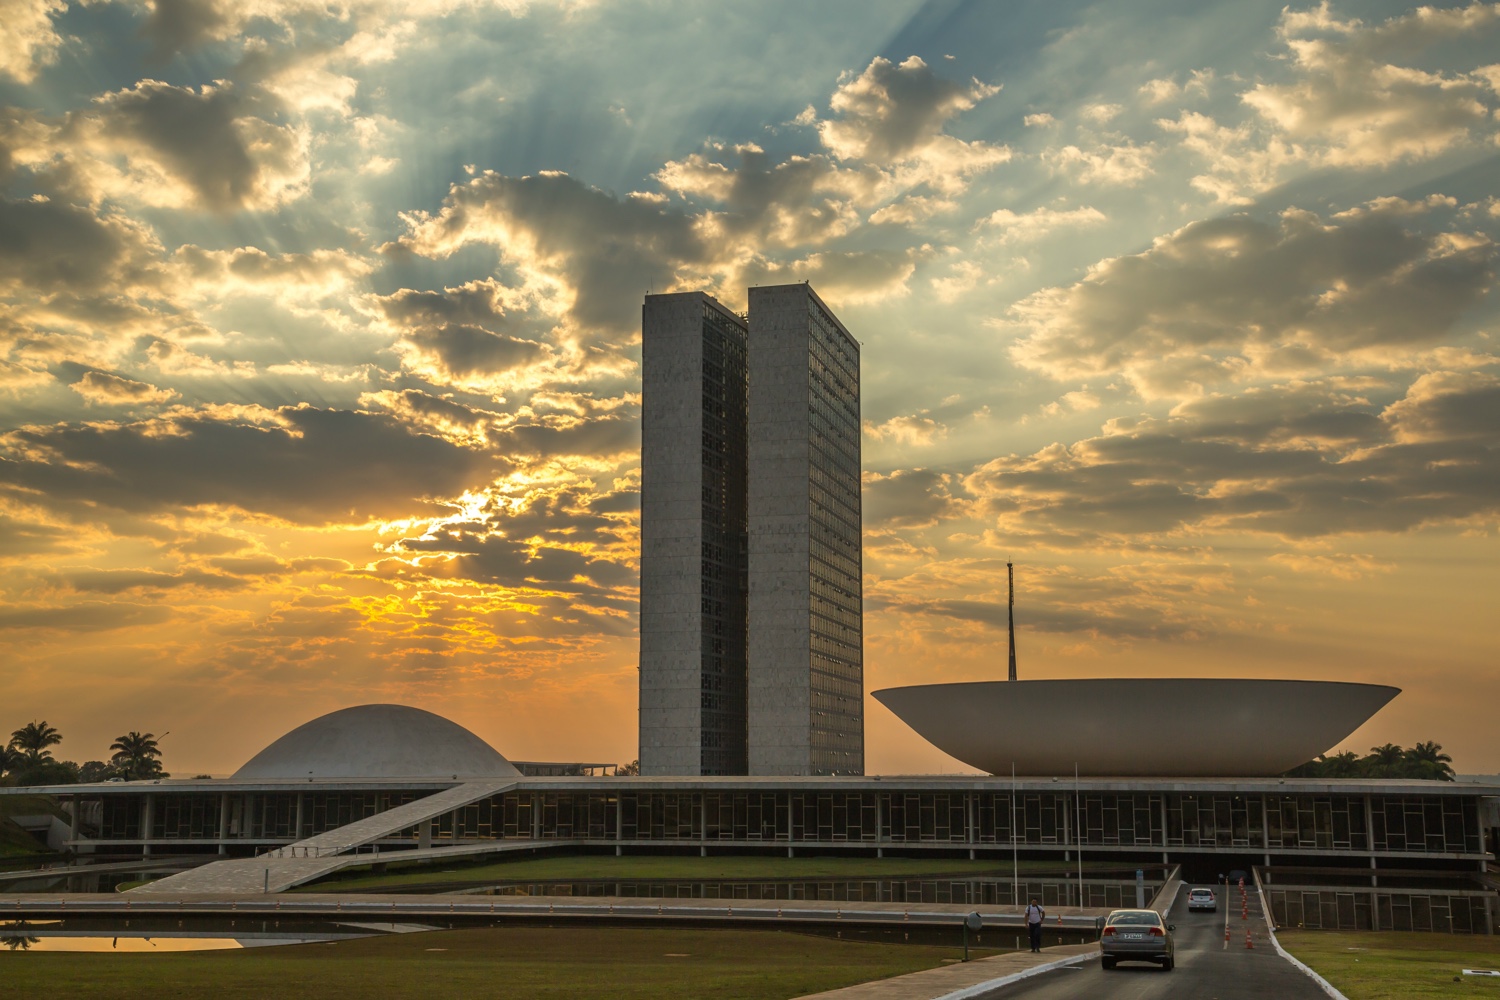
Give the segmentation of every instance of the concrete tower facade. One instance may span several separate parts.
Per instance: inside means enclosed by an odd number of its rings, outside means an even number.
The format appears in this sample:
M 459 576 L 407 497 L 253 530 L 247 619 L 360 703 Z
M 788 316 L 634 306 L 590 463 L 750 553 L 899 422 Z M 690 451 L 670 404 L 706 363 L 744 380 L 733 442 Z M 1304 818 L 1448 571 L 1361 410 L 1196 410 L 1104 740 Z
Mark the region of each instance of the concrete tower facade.
M 640 764 L 645 775 L 731 775 L 748 773 L 746 728 L 747 330 L 745 321 L 704 293 L 648 295 L 643 306 L 642 555 L 640 598 Z
M 748 466 L 749 582 L 748 745 L 749 773 L 759 775 L 863 774 L 864 762 L 862 644 L 861 475 L 859 345 L 808 284 L 750 288 Z

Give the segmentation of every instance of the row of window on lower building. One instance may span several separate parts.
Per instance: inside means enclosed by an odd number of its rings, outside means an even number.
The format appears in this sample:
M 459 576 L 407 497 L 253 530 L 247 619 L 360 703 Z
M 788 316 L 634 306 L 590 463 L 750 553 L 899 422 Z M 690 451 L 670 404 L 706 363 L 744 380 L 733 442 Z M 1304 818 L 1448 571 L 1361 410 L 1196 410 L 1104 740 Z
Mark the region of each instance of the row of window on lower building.
M 1013 800 L 1008 792 L 598 792 L 517 792 L 478 801 L 436 820 L 437 837 L 594 839 L 903 842 L 998 844 L 1055 845 L 1277 849 L 1331 849 L 1474 854 L 1483 850 L 1477 800 L 1469 797 L 1441 796 L 1282 796 L 1121 793 L 1021 793 Z M 418 793 L 307 793 L 258 794 L 159 793 L 154 796 L 150 837 L 154 839 L 212 839 L 221 836 L 256 839 L 303 837 L 331 830 L 419 797 Z M 143 797 L 104 795 L 99 828 L 81 831 L 104 840 L 141 838 Z

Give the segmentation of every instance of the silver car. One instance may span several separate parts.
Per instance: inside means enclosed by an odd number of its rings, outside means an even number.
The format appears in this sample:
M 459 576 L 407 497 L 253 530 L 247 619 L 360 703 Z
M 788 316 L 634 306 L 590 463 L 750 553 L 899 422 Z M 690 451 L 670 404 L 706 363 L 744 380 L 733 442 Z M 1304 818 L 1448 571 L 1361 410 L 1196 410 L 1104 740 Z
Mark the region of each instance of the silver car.
M 1102 969 L 1113 970 L 1119 961 L 1142 961 L 1158 963 L 1167 971 L 1174 969 L 1175 961 L 1172 933 L 1174 925 L 1166 924 L 1160 914 L 1150 909 L 1119 909 L 1111 912 L 1105 920 L 1100 939 Z
M 1207 888 L 1192 888 L 1188 895 L 1188 911 L 1206 910 L 1211 911 L 1217 911 L 1217 902 L 1214 890 Z

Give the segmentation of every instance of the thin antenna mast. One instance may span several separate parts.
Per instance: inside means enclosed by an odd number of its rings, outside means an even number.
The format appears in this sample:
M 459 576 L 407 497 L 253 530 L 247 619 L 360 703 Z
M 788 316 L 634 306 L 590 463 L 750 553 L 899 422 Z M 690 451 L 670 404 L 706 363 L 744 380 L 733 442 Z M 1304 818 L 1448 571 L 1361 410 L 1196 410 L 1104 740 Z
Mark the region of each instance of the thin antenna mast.
M 1017 673 L 1014 618 L 1014 581 L 1013 564 L 1007 561 L 1008 579 L 1008 607 L 1009 629 L 1009 680 L 1014 681 L 1018 680 Z

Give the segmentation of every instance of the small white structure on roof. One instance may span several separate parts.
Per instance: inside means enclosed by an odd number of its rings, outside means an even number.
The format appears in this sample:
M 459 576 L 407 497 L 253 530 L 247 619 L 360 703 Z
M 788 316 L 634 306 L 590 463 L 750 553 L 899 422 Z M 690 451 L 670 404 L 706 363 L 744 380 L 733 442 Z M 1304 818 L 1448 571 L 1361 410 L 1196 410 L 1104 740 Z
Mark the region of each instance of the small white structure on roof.
M 258 753 L 235 773 L 232 780 L 253 781 L 342 778 L 365 779 L 404 778 L 485 778 L 519 776 L 520 772 L 486 742 L 467 729 L 436 714 L 408 706 L 377 704 L 346 708 L 322 716 L 293 729 Z

